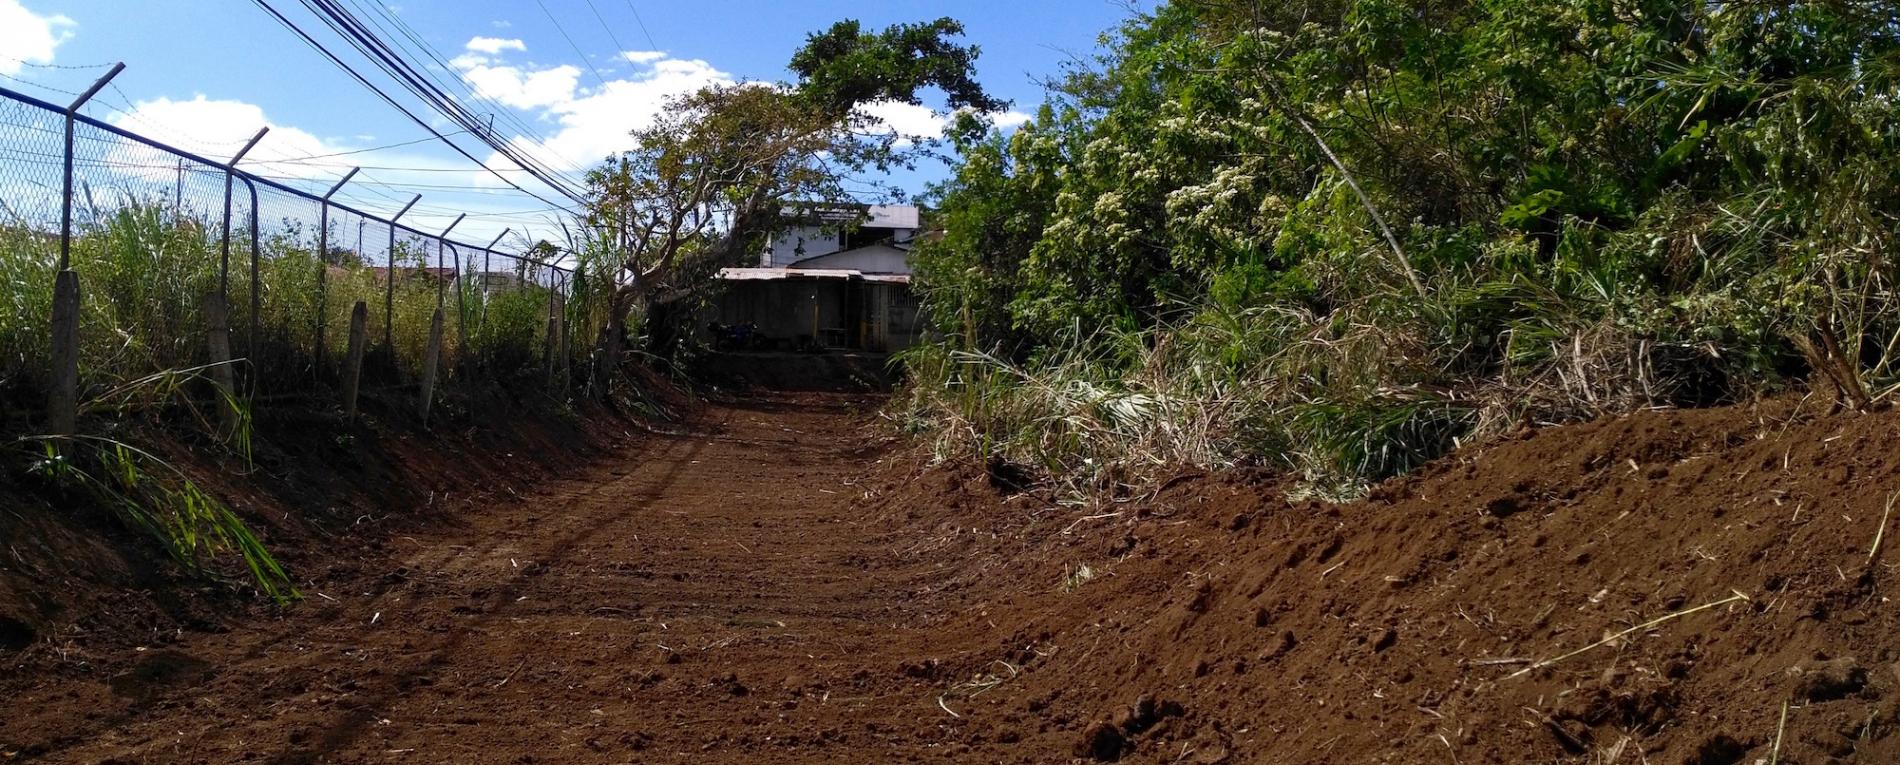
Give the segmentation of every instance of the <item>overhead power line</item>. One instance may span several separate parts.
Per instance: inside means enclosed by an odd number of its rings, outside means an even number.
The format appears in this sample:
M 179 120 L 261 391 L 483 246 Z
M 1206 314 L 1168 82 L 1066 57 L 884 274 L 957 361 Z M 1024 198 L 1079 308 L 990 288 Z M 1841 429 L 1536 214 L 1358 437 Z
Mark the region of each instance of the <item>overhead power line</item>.
M 575 42 L 558 20 L 548 9 L 543 0 L 534 0 L 557 30 L 592 73 L 603 88 L 607 86 L 607 81 Z
M 503 105 L 486 95 L 459 73 L 461 69 L 425 40 L 405 21 L 382 3 L 370 2 L 369 8 L 396 29 L 400 37 L 412 44 L 414 49 L 432 62 L 432 66 L 424 66 L 424 74 L 432 74 L 432 70 L 446 73 L 449 82 L 472 102 L 480 104 L 489 110 L 487 114 L 520 135 L 531 139 L 539 146 L 546 150 L 548 142 L 536 128 L 516 114 L 514 110 Z M 579 172 L 581 167 L 569 158 L 549 150 L 550 154 L 564 165 L 563 169 Z M 372 16 L 371 21 L 380 29 L 388 30 Z M 357 0 L 350 0 L 359 10 L 365 7 Z
M 305 7 L 317 14 L 322 21 L 392 78 L 440 114 L 473 133 L 487 145 L 519 166 L 534 171 L 535 178 L 579 202 L 580 195 L 557 171 L 542 164 L 538 159 L 494 134 L 480 118 L 429 78 L 424 67 L 417 67 L 335 0 L 301 0 Z
M 500 140 L 456 102 L 434 86 L 422 81 L 411 64 L 394 53 L 360 22 L 331 0 L 302 0 L 303 4 L 380 69 L 436 111 L 521 168 L 550 189 L 577 202 L 582 201 L 581 195 L 557 174 Z M 416 114 L 265 0 L 252 0 L 262 9 L 362 85 L 440 141 L 510 186 L 547 204 L 562 206 L 521 186 L 492 168 Z
M 626 0 L 626 3 L 638 26 L 648 41 L 651 50 L 657 51 L 661 50 L 648 30 L 637 8 L 634 4 L 633 0 Z
M 628 49 L 619 40 L 617 36 L 613 33 L 611 25 L 605 20 L 592 0 L 584 0 L 589 9 L 614 45 L 617 54 L 624 54 Z

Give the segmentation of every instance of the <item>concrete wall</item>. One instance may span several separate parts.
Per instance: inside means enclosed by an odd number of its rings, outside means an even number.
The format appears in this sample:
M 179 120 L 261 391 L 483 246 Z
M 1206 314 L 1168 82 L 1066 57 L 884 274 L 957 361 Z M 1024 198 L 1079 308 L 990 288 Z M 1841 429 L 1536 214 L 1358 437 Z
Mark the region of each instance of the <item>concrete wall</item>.
M 761 258 L 761 267 L 785 267 L 797 261 L 835 253 L 841 249 L 841 231 L 817 226 L 804 226 L 790 229 L 775 235 L 765 256 Z
M 850 336 L 846 326 L 846 280 L 796 280 L 748 281 L 730 282 L 714 303 L 715 320 L 728 325 L 750 322 L 756 325 L 759 333 L 778 342 L 786 349 L 796 346 L 800 337 L 814 337 L 814 323 L 817 329 L 816 338 L 821 342 L 845 343 Z
M 911 274 L 907 251 L 886 245 L 874 245 L 798 261 L 794 267 L 808 269 L 823 269 L 852 270 L 868 273 L 893 274 Z
M 754 323 L 759 334 L 774 341 L 775 347 L 788 350 L 799 345 L 801 338 L 813 337 L 814 311 L 818 330 L 815 339 L 826 347 L 886 351 L 900 350 L 916 343 L 922 334 L 918 304 L 907 285 L 831 279 L 790 279 L 728 282 L 697 328 L 703 333 L 711 320 L 727 325 Z
M 834 254 L 843 249 L 844 233 L 841 227 L 815 224 L 789 228 L 774 235 L 765 252 L 761 254 L 759 265 L 763 267 L 786 267 L 798 261 Z M 855 235 L 854 244 L 859 245 L 885 236 L 900 242 L 908 241 L 914 237 L 920 225 L 920 211 L 915 205 L 870 206 L 866 211 L 861 230 Z M 889 273 L 909 273 L 908 268 L 903 268 Z

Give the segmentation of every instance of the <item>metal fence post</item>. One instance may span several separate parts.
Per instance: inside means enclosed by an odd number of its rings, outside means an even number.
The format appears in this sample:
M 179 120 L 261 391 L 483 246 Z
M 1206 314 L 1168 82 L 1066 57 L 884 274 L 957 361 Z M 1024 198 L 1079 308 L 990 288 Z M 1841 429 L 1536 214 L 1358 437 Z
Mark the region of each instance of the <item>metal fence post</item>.
M 260 349 L 261 278 L 260 270 L 261 252 L 259 217 L 259 199 L 256 186 L 248 177 L 244 177 L 250 198 L 249 220 L 250 232 L 250 301 L 246 348 L 247 356 L 251 361 L 253 381 L 255 381 L 259 363 Z
M 444 250 L 447 246 L 447 238 L 454 229 L 466 218 L 468 214 L 462 213 L 437 237 L 438 249 L 437 262 L 436 266 L 439 278 L 443 268 L 443 256 Z M 444 306 L 447 283 L 446 279 L 438 278 L 438 308 Z M 459 266 L 458 268 L 458 280 L 459 278 Z
M 207 297 L 203 311 L 207 329 L 207 348 L 209 355 L 211 378 L 219 393 L 221 418 L 227 429 L 234 428 L 237 419 L 235 374 L 231 366 L 232 357 L 229 335 L 229 307 L 228 303 L 230 231 L 235 172 L 235 165 L 268 133 L 268 128 L 263 128 L 248 141 L 225 167 L 226 173 L 220 247 L 219 283 L 216 291 Z
M 513 230 L 506 227 L 483 251 L 483 264 L 480 282 L 482 292 L 478 320 L 478 332 L 483 336 L 483 344 L 487 346 L 488 336 L 486 321 L 490 299 L 489 273 L 491 268 L 491 257 L 495 246 Z
M 363 301 L 356 301 L 353 306 L 350 321 L 342 383 L 343 387 L 343 400 L 346 417 L 352 421 L 356 419 L 361 372 L 367 339 L 367 304 Z
M 557 380 L 556 376 L 562 347 L 560 341 L 560 326 L 557 318 L 556 303 L 558 295 L 555 285 L 553 272 L 550 270 L 547 288 L 548 309 L 547 313 L 544 358 L 544 371 L 547 386 L 552 393 L 555 389 Z
M 327 296 L 327 276 L 330 265 L 329 248 L 329 217 L 330 201 L 361 169 L 353 168 L 319 200 L 320 218 L 317 258 L 317 281 L 315 341 L 313 372 L 321 376 L 326 354 Z
M 47 429 L 51 435 L 72 435 L 76 430 L 77 410 L 80 290 L 76 271 L 63 269 L 56 273 L 51 316 L 51 348 L 52 378 L 48 398 Z
M 467 348 L 469 344 L 467 323 L 468 305 L 468 280 L 465 275 L 459 247 L 450 243 L 449 248 L 453 256 L 453 267 L 456 273 L 458 346 L 457 362 L 458 366 L 466 362 Z
M 76 120 L 78 110 L 126 67 L 119 62 L 67 107 L 64 114 L 63 184 L 60 248 L 50 320 L 52 331 L 50 341 L 51 383 L 48 394 L 47 429 L 53 435 L 69 435 L 76 431 L 78 399 L 79 326 L 80 292 L 77 274 L 71 270 L 71 252 Z
M 429 416 L 443 351 L 444 309 L 447 280 L 443 270 L 443 251 L 446 246 L 446 237 L 467 215 L 457 217 L 437 239 L 438 247 L 436 278 L 438 282 L 438 302 L 432 314 L 427 346 L 424 351 L 424 355 L 420 391 L 421 398 L 420 405 L 421 417 L 426 425 Z
M 60 253 L 58 271 L 69 270 L 71 241 L 76 117 L 79 109 L 94 96 L 126 67 L 123 62 L 117 64 L 74 100 L 64 112 L 64 136 L 62 218 Z
M 560 332 L 562 367 L 562 376 L 561 387 L 565 391 L 572 381 L 572 373 L 574 364 L 573 349 L 568 312 L 568 299 L 571 293 L 573 273 L 557 268 L 555 272 L 560 281 L 560 287 L 557 322 Z
M 443 309 L 439 304 L 433 311 L 429 330 L 428 343 L 424 350 L 423 368 L 420 386 L 420 414 L 425 426 L 429 417 L 440 360 L 444 321 Z
M 386 271 L 385 330 L 384 347 L 393 361 L 395 353 L 393 345 L 393 300 L 396 276 L 395 259 L 395 242 L 398 220 L 412 208 L 421 199 L 421 194 L 417 194 L 389 220 L 388 245 L 386 256 Z
M 231 215 L 236 164 L 262 139 L 270 128 L 266 127 L 253 136 L 225 166 L 226 174 L 224 193 L 224 203 L 221 233 L 219 283 L 218 293 L 228 300 L 228 283 Z

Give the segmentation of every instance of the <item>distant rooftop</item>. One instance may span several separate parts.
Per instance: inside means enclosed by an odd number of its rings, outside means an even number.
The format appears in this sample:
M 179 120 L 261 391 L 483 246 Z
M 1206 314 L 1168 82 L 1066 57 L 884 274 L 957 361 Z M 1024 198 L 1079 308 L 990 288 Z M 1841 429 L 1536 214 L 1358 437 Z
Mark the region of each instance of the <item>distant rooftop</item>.
M 784 217 L 789 219 L 810 221 L 814 223 L 834 223 L 865 216 L 862 226 L 872 228 L 915 229 L 920 227 L 920 208 L 913 205 L 812 205 L 788 211 Z

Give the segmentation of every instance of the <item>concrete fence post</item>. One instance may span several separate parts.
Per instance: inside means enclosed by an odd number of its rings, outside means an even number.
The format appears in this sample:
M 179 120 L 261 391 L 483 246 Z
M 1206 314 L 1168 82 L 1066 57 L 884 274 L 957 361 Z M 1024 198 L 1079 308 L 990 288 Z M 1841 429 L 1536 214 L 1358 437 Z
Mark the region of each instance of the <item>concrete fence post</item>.
M 78 378 L 80 288 L 77 275 L 71 268 L 72 218 L 74 191 L 76 121 L 79 110 L 125 68 L 125 63 L 119 62 L 68 105 L 64 112 L 63 182 L 58 268 L 55 279 L 51 319 L 52 334 L 51 338 L 52 384 L 48 396 L 48 427 L 53 435 L 71 435 L 76 430 Z
M 48 432 L 54 435 L 72 435 L 76 430 L 78 377 L 80 290 L 77 274 L 70 269 L 60 271 L 56 276 L 51 319 L 52 383 L 48 400 Z
M 345 416 L 353 421 L 357 414 L 359 387 L 363 363 L 367 342 L 367 306 L 365 301 L 357 301 L 352 308 L 349 331 L 347 353 L 342 378 Z
M 433 311 L 430 327 L 428 342 L 424 354 L 420 394 L 420 412 L 425 424 L 429 416 L 438 373 L 442 348 L 444 328 L 444 309 L 439 306 Z
M 236 407 L 234 370 L 233 372 L 228 310 L 225 294 L 214 292 L 205 297 L 202 309 L 207 329 L 207 347 L 210 365 L 210 377 L 216 389 L 221 423 L 227 434 L 235 432 L 238 411 Z

